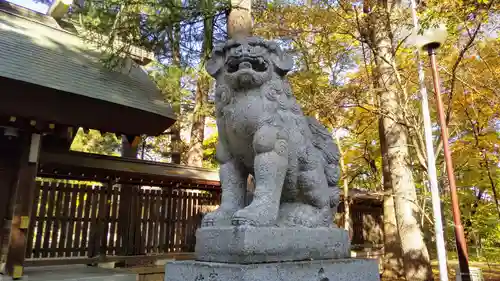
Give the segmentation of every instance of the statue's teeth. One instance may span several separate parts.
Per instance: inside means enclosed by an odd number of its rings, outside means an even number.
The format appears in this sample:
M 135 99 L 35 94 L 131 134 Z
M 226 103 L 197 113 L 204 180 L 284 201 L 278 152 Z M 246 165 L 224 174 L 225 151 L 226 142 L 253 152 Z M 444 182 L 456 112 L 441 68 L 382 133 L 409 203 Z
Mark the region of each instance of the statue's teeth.
M 241 62 L 239 65 L 239 69 L 247 69 L 252 68 L 252 66 L 250 62 L 244 61 L 246 62 Z

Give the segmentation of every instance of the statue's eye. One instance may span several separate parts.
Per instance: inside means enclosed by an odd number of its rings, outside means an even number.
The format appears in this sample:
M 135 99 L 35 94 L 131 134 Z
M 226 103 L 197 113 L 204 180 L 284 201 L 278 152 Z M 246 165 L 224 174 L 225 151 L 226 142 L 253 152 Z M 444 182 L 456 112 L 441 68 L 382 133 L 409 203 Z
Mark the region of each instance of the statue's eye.
M 226 45 L 224 49 L 226 50 L 224 51 L 227 51 L 241 46 L 241 44 L 236 42 L 229 44 Z

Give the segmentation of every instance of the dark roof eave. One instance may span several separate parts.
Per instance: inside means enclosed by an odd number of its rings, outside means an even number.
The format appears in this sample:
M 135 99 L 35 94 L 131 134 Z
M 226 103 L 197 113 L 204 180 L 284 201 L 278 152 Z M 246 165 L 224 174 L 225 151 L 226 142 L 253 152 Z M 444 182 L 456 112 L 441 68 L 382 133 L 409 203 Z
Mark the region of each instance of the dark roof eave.
M 15 89 L 15 91 L 0 91 L 0 115 L 28 118 L 56 124 L 94 129 L 102 131 L 131 135 L 144 135 L 155 136 L 161 134 L 177 121 L 169 106 L 165 108 L 165 114 L 160 114 L 97 99 L 68 93 L 20 81 L 0 77 L 0 83 L 7 89 Z

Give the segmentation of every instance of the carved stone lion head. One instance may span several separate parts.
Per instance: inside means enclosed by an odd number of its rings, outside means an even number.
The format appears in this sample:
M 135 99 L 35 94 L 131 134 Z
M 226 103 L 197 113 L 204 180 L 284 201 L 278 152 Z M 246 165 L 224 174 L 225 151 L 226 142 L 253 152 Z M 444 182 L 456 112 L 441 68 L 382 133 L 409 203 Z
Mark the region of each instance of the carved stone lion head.
M 228 84 L 231 88 L 236 89 L 242 88 L 246 89 L 259 87 L 277 75 L 283 77 L 293 68 L 293 61 L 292 57 L 282 51 L 276 43 L 256 37 L 249 37 L 247 38 L 232 40 L 228 40 L 225 44 L 215 47 L 211 57 L 207 62 L 206 69 L 208 73 L 219 81 Z

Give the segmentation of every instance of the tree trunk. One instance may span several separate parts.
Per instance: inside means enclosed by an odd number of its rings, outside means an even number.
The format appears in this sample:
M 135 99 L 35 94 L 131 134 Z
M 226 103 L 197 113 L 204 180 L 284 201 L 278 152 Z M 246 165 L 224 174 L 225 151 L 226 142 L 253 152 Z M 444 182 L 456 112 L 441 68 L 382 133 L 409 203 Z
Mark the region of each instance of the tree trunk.
M 418 220 L 419 212 L 415 185 L 411 169 L 409 165 L 408 133 L 405 127 L 398 122 L 402 120 L 403 112 L 398 86 L 394 71 L 395 59 L 393 54 L 389 16 L 388 1 L 378 1 L 378 5 L 370 14 L 374 29 L 374 39 L 372 43 L 377 69 L 380 105 L 380 111 L 384 114 L 381 118 L 381 122 L 384 144 L 386 150 L 384 154 L 389 170 L 393 196 L 393 203 L 403 256 L 403 262 L 406 280 L 433 280 L 429 256 L 422 232 Z M 391 199 L 387 198 L 387 208 L 390 209 Z M 391 196 L 389 192 L 385 197 Z
M 203 143 L 204 137 L 205 121 L 206 115 L 204 111 L 204 107 L 208 100 L 209 82 L 204 76 L 201 72 L 197 81 L 197 87 L 195 97 L 195 106 L 193 112 L 192 124 L 190 136 L 190 143 L 189 150 L 187 154 L 187 165 L 197 167 L 203 167 Z
M 344 175 L 342 181 L 343 185 L 343 189 L 344 201 L 343 199 L 344 207 L 344 224 L 343 226 L 345 230 L 349 232 L 350 237 L 352 237 L 352 221 L 350 211 L 350 199 L 349 194 L 348 181 L 347 177 L 345 177 L 346 172 L 345 165 L 343 157 L 344 157 L 344 153 L 340 144 L 339 138 L 336 135 L 336 140 L 339 151 L 340 157 L 340 166 L 342 175 Z
M 197 82 L 197 88 L 195 98 L 195 107 L 194 107 L 190 141 L 190 147 L 188 152 L 187 161 L 188 165 L 191 166 L 202 167 L 203 163 L 203 147 L 206 112 L 206 105 L 208 101 L 208 93 L 210 89 L 210 79 L 206 74 L 204 68 L 206 62 L 213 48 L 213 16 L 210 14 L 212 10 L 213 4 L 212 0 L 202 0 L 202 7 L 204 12 L 206 13 L 204 23 L 204 39 L 202 47 L 201 64 Z
M 389 279 L 400 279 L 404 277 L 403 258 L 403 254 L 401 248 L 401 241 L 397 225 L 393 193 L 393 185 L 391 179 L 391 169 L 388 159 L 388 148 L 382 116 L 378 121 L 378 129 L 380 145 L 380 149 L 382 158 L 382 184 L 384 192 L 383 203 L 383 218 L 384 238 L 383 277 Z M 377 41 L 375 24 L 377 19 L 373 15 L 369 15 L 369 19 L 366 38 L 371 43 Z M 372 81 L 373 89 L 380 89 L 380 74 L 377 68 L 377 57 L 372 53 L 373 72 L 372 70 Z M 372 10 L 371 1 L 365 1 L 363 7 L 363 11 L 369 14 Z M 377 93 L 374 97 L 380 108 L 380 97 Z M 373 49 L 372 45 L 369 46 Z
M 490 186 L 492 190 L 493 194 L 493 198 L 496 206 L 498 216 L 499 216 L 500 219 L 500 205 L 496 188 L 496 184 L 491 172 L 489 162 L 486 153 L 486 151 L 483 151 L 482 153 L 485 165 L 485 167 L 487 170 L 488 177 L 490 182 Z
M 383 118 L 379 118 L 379 129 L 380 145 L 382 157 L 382 175 L 384 192 L 383 205 L 383 209 L 384 219 L 383 223 L 384 231 L 384 247 L 383 270 L 383 276 L 388 279 L 398 279 L 402 278 L 404 274 L 403 269 L 403 262 L 400 237 L 397 227 L 396 217 L 390 168 L 388 160 L 388 150 L 385 138 L 383 123 Z
M 181 29 L 180 16 L 178 16 L 177 20 L 174 16 L 173 24 L 171 27 L 167 28 L 168 40 L 171 46 L 172 58 L 172 64 L 180 69 L 182 68 L 181 61 L 181 49 L 180 45 L 181 35 L 180 36 Z M 181 135 L 181 122 L 177 121 L 170 129 L 171 133 L 170 146 L 171 158 L 171 162 L 175 164 L 181 164 L 181 142 L 182 144 Z M 179 90 L 172 106 L 174 113 L 179 116 L 181 115 L 181 106 L 182 102 L 181 91 L 181 82 L 179 78 L 177 89 Z M 179 0 L 175 0 L 176 6 L 182 6 L 182 2 Z
M 118 226 L 119 230 L 119 235 L 118 239 L 121 240 L 120 255 L 136 255 L 141 254 L 141 247 L 138 246 L 142 244 L 143 238 L 139 223 L 141 214 L 138 205 L 138 199 L 137 195 L 140 190 L 140 186 L 125 184 L 121 186 L 120 193 L 119 224 Z M 139 144 L 141 141 L 138 136 L 131 144 L 125 136 L 122 136 L 122 147 L 121 156 L 129 158 L 137 158 Z
M 227 29 L 229 38 L 234 38 L 250 36 L 252 33 L 253 24 L 253 20 L 251 14 L 251 8 L 252 0 L 231 0 L 231 10 L 227 22 Z

